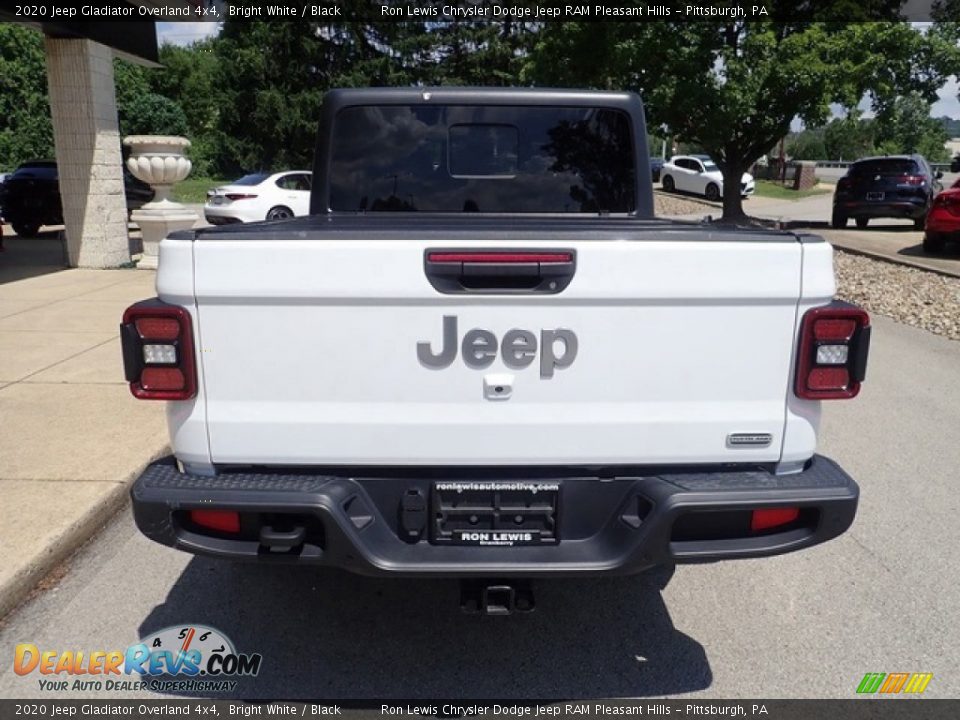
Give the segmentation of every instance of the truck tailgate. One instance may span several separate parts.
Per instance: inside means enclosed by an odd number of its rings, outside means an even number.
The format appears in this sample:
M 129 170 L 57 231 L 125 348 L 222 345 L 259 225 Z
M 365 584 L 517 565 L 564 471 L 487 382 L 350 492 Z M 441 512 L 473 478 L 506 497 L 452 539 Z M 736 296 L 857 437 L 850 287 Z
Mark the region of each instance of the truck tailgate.
M 762 234 L 753 238 L 703 231 L 659 229 L 634 238 L 562 234 L 519 237 L 457 234 L 398 232 L 395 237 L 290 232 L 286 240 L 275 233 L 210 233 L 194 242 L 199 357 L 211 458 L 217 463 L 393 465 L 520 465 L 774 462 L 780 457 L 801 283 L 802 245 L 789 235 Z M 557 294 L 449 294 L 436 290 L 425 275 L 425 252 L 437 248 L 474 251 L 507 247 L 532 251 L 559 250 L 575 253 L 576 271 L 568 286 Z M 511 329 L 528 330 L 537 340 L 536 359 L 520 369 L 506 365 L 500 343 Z M 462 352 L 463 335 L 475 327 L 494 334 L 496 356 L 486 368 L 469 367 Z M 456 318 L 456 357 L 444 367 L 429 367 L 417 356 L 420 343 L 441 354 L 445 318 Z M 564 367 L 565 342 L 552 342 L 554 365 L 546 376 L 541 364 L 542 342 L 558 329 L 576 334 L 576 356 Z

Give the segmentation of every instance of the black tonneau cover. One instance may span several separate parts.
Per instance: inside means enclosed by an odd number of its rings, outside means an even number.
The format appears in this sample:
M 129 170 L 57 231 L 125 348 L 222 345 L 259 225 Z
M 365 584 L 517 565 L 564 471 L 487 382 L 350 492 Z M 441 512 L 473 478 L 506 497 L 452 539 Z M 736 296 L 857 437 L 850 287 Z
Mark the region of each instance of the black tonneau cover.
M 607 216 L 505 216 L 460 214 L 380 213 L 371 214 L 338 214 L 314 215 L 279 221 L 215 226 L 174 233 L 169 237 L 181 240 L 276 240 L 405 239 L 409 237 L 454 241 L 459 239 L 504 242 L 531 240 L 594 240 L 655 241 L 659 240 L 703 242 L 719 241 L 758 242 L 823 242 L 818 236 L 768 229 L 749 229 L 661 219 L 645 219 Z

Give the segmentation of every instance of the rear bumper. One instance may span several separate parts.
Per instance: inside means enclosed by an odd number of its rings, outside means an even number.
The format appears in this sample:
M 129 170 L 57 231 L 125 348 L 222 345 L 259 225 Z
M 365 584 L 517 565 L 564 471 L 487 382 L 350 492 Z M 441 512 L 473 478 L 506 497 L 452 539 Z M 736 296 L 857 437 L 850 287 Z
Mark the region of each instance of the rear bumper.
M 234 215 L 221 213 L 205 207 L 204 212 L 205 221 L 213 225 L 222 225 L 243 223 L 244 220 Z
M 960 236 L 960 216 L 955 215 L 941 210 L 932 210 L 927 217 L 925 227 L 926 231 L 946 235 L 955 235 Z
M 927 203 L 925 199 L 919 198 L 915 200 L 908 200 L 884 202 L 854 201 L 837 201 L 834 205 L 834 210 L 839 211 L 849 217 L 884 218 L 901 218 L 918 219 L 924 217 L 927 212 Z
M 136 524 L 149 539 L 184 551 L 228 559 L 304 563 L 339 567 L 359 574 L 389 576 L 500 577 L 634 573 L 662 564 L 769 556 L 795 551 L 830 540 L 847 530 L 855 517 L 859 491 L 855 482 L 833 461 L 816 455 L 803 472 L 782 477 L 760 470 L 670 473 L 613 478 L 563 477 L 558 512 L 559 542 L 553 545 L 488 547 L 431 544 L 429 529 L 415 543 L 401 540 L 401 504 L 405 493 L 417 488 L 429 496 L 433 481 L 449 479 L 436 470 L 400 476 L 363 478 L 302 473 L 222 473 L 212 478 L 181 473 L 172 457 L 150 464 L 131 489 Z M 308 529 L 302 544 L 281 552 L 262 545 L 250 525 L 286 517 Z M 241 513 L 245 535 L 239 538 L 190 525 L 188 510 L 235 510 Z M 749 531 L 750 511 L 769 507 L 800 507 L 800 519 L 789 525 L 757 533 Z

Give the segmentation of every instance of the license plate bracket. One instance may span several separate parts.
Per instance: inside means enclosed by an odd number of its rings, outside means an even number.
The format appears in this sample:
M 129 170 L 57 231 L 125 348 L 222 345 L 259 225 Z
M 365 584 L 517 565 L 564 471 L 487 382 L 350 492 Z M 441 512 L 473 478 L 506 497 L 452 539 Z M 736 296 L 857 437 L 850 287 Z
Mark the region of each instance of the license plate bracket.
M 868 192 L 866 195 L 866 199 L 869 201 L 880 201 L 884 200 L 885 194 L 884 192 Z
M 558 515 L 561 486 L 560 481 L 435 481 L 431 491 L 431 542 L 435 544 L 493 547 L 510 547 L 530 545 L 551 545 L 559 542 Z

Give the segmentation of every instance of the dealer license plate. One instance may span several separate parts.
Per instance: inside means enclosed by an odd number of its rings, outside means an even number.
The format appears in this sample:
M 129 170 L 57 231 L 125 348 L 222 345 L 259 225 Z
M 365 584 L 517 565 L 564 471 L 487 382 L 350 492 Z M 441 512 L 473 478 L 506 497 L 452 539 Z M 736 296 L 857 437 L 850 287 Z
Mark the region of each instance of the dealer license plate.
M 492 547 L 556 544 L 559 540 L 557 523 L 561 483 L 557 481 L 479 481 L 438 481 L 433 484 L 431 498 L 432 514 L 431 541 L 437 544 L 466 545 Z

